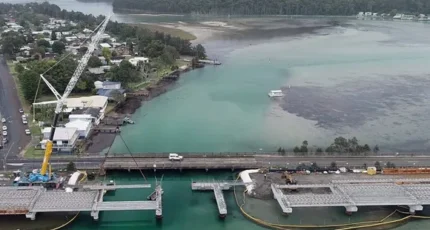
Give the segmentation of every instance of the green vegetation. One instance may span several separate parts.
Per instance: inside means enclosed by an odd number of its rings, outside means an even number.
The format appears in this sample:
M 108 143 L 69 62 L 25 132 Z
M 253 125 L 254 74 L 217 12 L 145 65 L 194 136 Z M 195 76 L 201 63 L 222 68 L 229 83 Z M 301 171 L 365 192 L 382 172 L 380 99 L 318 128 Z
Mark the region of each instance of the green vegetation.
M 267 1 L 255 0 L 244 0 L 240 1 L 234 0 L 215 0 L 211 1 L 201 0 L 196 0 L 192 1 L 188 0 L 114 0 L 113 5 L 115 11 L 121 10 L 138 11 L 152 13 L 177 13 L 186 14 L 190 13 L 207 14 L 226 14 L 249 15 L 354 15 L 361 11 L 367 11 L 383 13 L 392 13 L 396 11 L 407 13 L 430 13 L 430 2 L 427 0 L 330 0 L 274 0 Z
M 24 154 L 24 157 L 27 158 L 42 158 L 44 155 L 44 150 L 35 148 L 36 147 L 29 146 L 26 150 Z
M 325 153 L 329 155 L 340 154 L 345 154 L 358 155 L 367 154 L 371 152 L 371 150 L 368 144 L 360 145 L 358 139 L 354 137 L 350 139 L 347 139 L 343 137 L 337 137 L 331 145 L 325 149 Z M 307 140 L 303 141 L 301 146 L 294 146 L 293 152 L 297 155 L 306 155 L 315 153 L 317 155 L 322 155 L 324 152 L 321 147 L 312 147 L 314 148 L 309 147 L 309 144 Z M 277 151 L 281 156 L 287 154 L 284 148 L 280 147 Z M 376 145 L 373 150 L 374 153 L 377 153 L 379 151 L 379 147 Z
M 74 162 L 70 161 L 67 166 L 66 170 L 69 172 L 73 172 L 76 171 L 76 167 Z

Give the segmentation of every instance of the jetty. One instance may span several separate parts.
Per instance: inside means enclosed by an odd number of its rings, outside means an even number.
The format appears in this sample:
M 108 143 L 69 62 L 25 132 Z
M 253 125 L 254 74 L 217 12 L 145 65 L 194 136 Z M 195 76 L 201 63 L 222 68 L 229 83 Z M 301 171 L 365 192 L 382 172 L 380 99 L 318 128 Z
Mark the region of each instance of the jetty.
M 193 191 L 213 191 L 217 204 L 219 215 L 220 218 L 224 219 L 227 215 L 227 206 L 224 198 L 223 191 L 228 190 L 229 190 L 234 186 L 243 186 L 247 184 L 242 182 L 228 181 L 212 181 L 206 182 L 208 181 L 204 182 L 193 182 L 191 183 L 191 187 Z
M 105 191 L 114 189 L 149 188 L 149 184 L 141 185 L 110 185 L 106 186 L 98 185 L 84 185 L 81 190 L 73 192 L 66 192 L 63 190 L 47 190 L 42 187 L 20 187 L 14 186 L 4 187 L 0 187 L 0 215 L 23 215 L 32 220 L 36 220 L 36 213 L 57 212 L 73 212 L 86 211 L 90 212 L 94 220 L 98 220 L 100 211 L 114 211 L 137 210 L 155 210 L 155 214 L 157 218 L 162 218 L 162 202 L 161 193 L 157 193 L 155 201 L 103 201 Z

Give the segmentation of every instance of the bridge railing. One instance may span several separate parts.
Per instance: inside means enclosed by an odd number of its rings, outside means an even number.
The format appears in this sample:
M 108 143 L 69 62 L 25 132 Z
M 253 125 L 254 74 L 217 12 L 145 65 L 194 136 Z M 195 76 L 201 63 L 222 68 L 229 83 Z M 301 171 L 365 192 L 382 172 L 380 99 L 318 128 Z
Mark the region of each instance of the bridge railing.
M 363 157 L 382 157 L 386 156 L 409 157 L 430 157 L 430 153 L 418 152 L 405 152 L 401 153 L 393 152 L 383 152 L 373 153 L 375 152 L 359 153 L 340 152 L 338 153 L 325 153 L 327 152 L 320 153 L 312 152 L 304 153 L 284 152 L 286 153 L 272 152 L 264 152 L 260 151 L 258 152 L 174 152 L 180 155 L 185 157 L 198 158 L 205 158 L 203 157 L 212 158 L 210 157 L 219 158 L 224 158 L 233 157 L 237 158 L 242 157 L 269 156 L 303 157 Z M 167 157 L 172 152 L 163 152 L 161 153 L 133 153 L 133 157 L 137 158 L 160 158 Z M 108 156 L 110 158 L 123 158 L 132 157 L 129 153 L 109 153 Z

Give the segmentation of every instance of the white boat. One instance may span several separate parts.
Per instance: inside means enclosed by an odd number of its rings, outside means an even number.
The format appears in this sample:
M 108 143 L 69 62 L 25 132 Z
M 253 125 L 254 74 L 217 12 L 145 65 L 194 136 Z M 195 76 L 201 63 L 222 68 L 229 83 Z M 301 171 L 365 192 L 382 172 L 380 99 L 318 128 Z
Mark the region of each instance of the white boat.
M 269 97 L 283 97 L 284 95 L 285 94 L 281 91 L 283 90 L 271 90 L 268 94 Z

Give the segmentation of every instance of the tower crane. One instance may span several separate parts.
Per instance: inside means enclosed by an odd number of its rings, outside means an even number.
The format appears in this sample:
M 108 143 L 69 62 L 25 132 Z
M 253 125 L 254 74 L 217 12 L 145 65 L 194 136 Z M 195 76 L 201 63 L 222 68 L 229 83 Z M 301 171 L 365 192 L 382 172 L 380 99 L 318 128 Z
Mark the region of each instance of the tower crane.
M 36 182 L 47 182 L 52 180 L 51 175 L 47 173 L 50 158 L 52 153 L 54 136 L 59 116 L 62 111 L 68 97 L 74 88 L 87 65 L 88 61 L 96 47 L 101 38 L 101 37 L 105 30 L 110 18 L 110 14 L 100 24 L 96 29 L 98 29 L 97 33 L 92 37 L 87 52 L 83 56 L 80 61 L 65 90 L 62 96 L 55 89 L 41 74 L 40 76 L 45 83 L 55 96 L 57 100 L 54 117 L 49 138 L 47 142 L 43 162 L 41 168 L 39 172 L 34 172 L 29 175 L 28 180 L 33 183 Z

